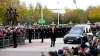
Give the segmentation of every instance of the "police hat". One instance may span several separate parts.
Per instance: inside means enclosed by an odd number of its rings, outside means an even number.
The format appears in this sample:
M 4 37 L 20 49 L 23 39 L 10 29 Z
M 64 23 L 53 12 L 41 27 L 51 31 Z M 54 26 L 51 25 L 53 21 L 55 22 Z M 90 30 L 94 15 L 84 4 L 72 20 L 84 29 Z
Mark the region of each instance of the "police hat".
M 56 25 L 53 21 L 51 25 L 53 26 L 57 26 Z
M 71 20 L 68 24 L 73 24 Z

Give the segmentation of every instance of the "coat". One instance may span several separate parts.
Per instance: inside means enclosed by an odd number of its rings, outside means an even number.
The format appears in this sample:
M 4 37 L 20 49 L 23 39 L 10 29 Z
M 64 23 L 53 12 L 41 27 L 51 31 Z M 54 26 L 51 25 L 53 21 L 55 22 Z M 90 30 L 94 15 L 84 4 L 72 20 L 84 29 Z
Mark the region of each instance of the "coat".
M 32 38 L 32 29 L 29 29 L 29 38 Z
M 56 29 L 54 29 L 54 32 L 51 32 L 51 41 L 56 41 Z

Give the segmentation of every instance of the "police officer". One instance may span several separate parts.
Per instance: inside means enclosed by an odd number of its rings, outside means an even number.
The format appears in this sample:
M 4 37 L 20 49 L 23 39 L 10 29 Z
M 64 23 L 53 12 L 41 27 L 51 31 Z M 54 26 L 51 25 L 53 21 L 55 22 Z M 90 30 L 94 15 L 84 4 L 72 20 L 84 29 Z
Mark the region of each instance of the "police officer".
M 70 31 L 71 27 L 72 26 L 68 26 L 67 29 L 67 33 Z
M 15 28 L 13 31 L 13 37 L 12 35 L 13 38 L 14 48 L 17 48 L 17 33 Z
M 63 37 L 63 27 L 61 25 L 60 30 L 61 37 Z
M 44 29 L 42 25 L 40 28 L 40 36 L 42 40 L 41 43 L 45 42 L 44 41 Z
M 53 23 L 52 25 L 52 29 L 51 38 L 51 43 L 50 47 L 55 47 L 56 35 L 56 24 Z
M 47 30 L 45 25 L 44 30 L 44 35 L 43 33 L 45 39 L 46 37 L 47 39 Z
M 63 37 L 66 33 L 66 29 L 65 25 L 62 29 L 63 35 Z
M 60 27 L 59 26 L 56 28 L 57 32 L 57 37 L 60 37 Z
M 32 38 L 35 39 L 35 26 L 33 26 L 32 31 Z
M 48 31 L 47 36 L 49 38 L 51 38 L 51 34 L 52 30 L 50 26 L 48 26 L 47 33 Z
M 94 25 L 92 25 L 91 28 L 92 31 L 94 36 L 96 35 L 96 26 Z
M 32 36 L 32 28 L 30 26 L 29 31 L 29 43 L 33 43 L 31 42 Z
M 38 38 L 39 29 L 37 28 L 35 28 L 35 39 L 39 39 Z

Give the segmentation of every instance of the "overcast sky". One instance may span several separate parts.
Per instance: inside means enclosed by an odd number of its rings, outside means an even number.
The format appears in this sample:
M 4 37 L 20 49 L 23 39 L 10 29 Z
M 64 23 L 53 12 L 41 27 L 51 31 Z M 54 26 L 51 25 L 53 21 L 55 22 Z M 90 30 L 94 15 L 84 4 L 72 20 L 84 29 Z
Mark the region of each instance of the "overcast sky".
M 43 5 L 42 6 L 46 5 L 49 9 L 55 9 L 59 8 L 60 9 L 64 9 L 59 11 L 63 13 L 65 8 L 75 9 L 76 7 L 74 3 L 73 4 L 73 0 L 19 0 L 22 2 L 20 3 L 25 2 L 28 7 L 30 3 L 34 5 L 32 6 L 36 6 L 36 3 L 39 2 Z M 93 5 L 91 6 L 95 6 L 99 5 L 100 7 L 100 0 L 76 0 L 77 8 L 84 9 L 85 10 L 88 6 Z M 58 1 L 59 3 L 60 4 L 57 3 Z M 57 10 L 56 9 L 56 11 L 57 11 Z

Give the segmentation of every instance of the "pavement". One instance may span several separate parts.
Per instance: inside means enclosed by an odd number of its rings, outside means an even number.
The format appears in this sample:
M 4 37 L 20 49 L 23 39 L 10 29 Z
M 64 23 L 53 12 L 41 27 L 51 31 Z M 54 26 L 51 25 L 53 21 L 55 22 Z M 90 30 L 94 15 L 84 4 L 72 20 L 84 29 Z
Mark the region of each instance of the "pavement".
M 63 38 L 57 38 L 56 42 L 55 47 L 50 47 L 51 40 L 49 39 L 44 39 L 44 43 L 40 43 L 41 41 L 41 39 L 38 39 L 32 40 L 32 43 L 28 43 L 28 40 L 25 40 L 25 44 L 21 45 L 17 45 L 19 46 L 16 48 L 9 47 L 2 49 L 0 49 L 0 56 L 41 56 L 41 52 L 44 52 L 45 55 L 48 56 L 48 51 L 57 51 L 57 50 L 62 48 L 63 47 L 68 47 L 69 48 L 78 46 L 80 44 L 64 44 L 63 42 Z

